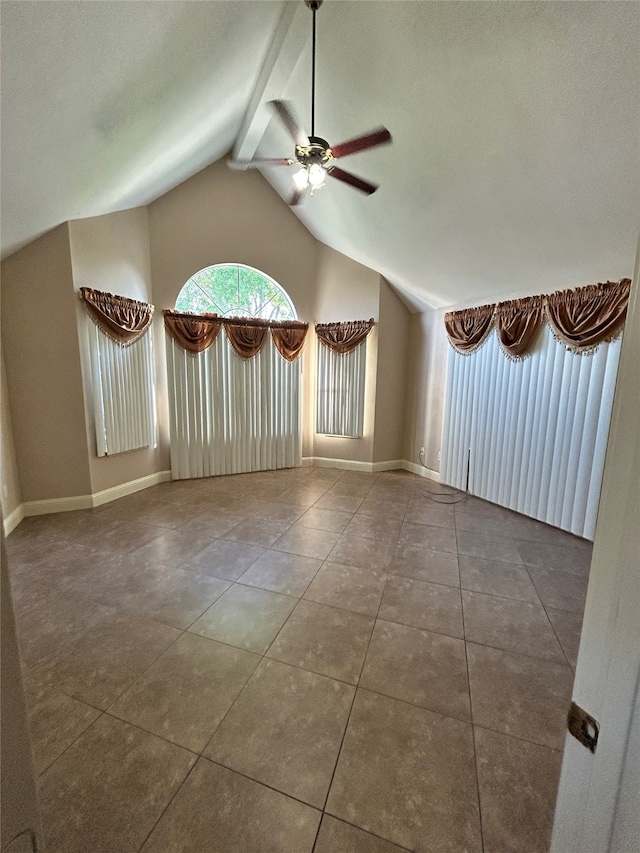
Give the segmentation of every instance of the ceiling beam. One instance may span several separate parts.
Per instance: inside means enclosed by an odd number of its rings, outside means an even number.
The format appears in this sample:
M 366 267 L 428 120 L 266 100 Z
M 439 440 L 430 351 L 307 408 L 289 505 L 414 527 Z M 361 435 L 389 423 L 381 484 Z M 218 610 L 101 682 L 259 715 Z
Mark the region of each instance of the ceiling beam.
M 266 105 L 271 100 L 282 98 L 287 84 L 310 36 L 309 12 L 304 3 L 299 0 L 288 0 L 285 5 L 259 75 L 233 149 L 232 160 L 246 162 L 253 158 L 272 116 Z

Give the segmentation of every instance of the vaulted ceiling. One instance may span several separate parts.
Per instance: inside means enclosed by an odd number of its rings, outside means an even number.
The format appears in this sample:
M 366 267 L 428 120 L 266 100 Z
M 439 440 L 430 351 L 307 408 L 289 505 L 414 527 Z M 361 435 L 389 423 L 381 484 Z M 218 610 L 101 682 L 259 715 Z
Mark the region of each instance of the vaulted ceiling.
M 393 134 L 393 145 L 355 155 L 340 165 L 381 185 L 369 198 L 333 180 L 295 213 L 318 239 L 384 274 L 414 307 L 546 291 L 631 274 L 638 233 L 640 93 L 640 4 L 621 2 L 358 2 L 326 0 L 318 13 L 317 133 L 334 144 L 384 123 Z M 147 203 L 231 151 L 291 157 L 293 146 L 264 106 L 269 98 L 291 98 L 307 126 L 310 107 L 310 14 L 301 1 L 165 2 L 95 0 L 34 2 L 2 0 L 2 252 L 8 254 L 59 223 Z M 290 194 L 291 168 L 262 172 L 284 199 Z

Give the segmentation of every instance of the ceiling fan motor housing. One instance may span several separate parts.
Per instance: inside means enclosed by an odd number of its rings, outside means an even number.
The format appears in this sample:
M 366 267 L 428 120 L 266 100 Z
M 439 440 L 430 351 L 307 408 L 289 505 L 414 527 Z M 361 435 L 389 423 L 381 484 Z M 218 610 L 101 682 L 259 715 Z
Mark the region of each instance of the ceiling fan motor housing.
M 314 164 L 317 164 L 326 169 L 334 159 L 331 149 L 328 142 L 322 138 L 313 136 L 309 136 L 309 146 L 303 146 L 297 145 L 295 150 L 296 158 L 300 164 L 307 168 Z

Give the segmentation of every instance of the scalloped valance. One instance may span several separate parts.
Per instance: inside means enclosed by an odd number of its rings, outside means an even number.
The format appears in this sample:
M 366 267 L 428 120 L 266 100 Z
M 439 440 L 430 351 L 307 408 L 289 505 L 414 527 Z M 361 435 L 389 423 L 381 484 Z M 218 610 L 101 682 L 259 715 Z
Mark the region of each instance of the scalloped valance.
M 256 356 L 264 345 L 269 329 L 275 346 L 282 357 L 289 361 L 294 361 L 301 355 L 309 325 L 299 321 L 271 321 L 258 318 L 233 317 L 224 318 L 214 314 L 193 314 L 183 313 L 170 309 L 164 309 L 163 314 L 166 331 L 181 347 L 191 354 L 195 355 L 209 348 L 215 341 L 223 326 L 229 341 L 238 356 L 245 359 L 250 359 Z
M 469 354 L 479 347 L 486 339 L 493 326 L 495 305 L 493 304 L 446 313 L 444 319 L 445 326 L 451 345 L 462 354 Z
M 483 344 L 495 324 L 500 345 L 507 356 L 515 360 L 525 357 L 532 349 L 543 321 L 547 320 L 556 339 L 577 355 L 593 352 L 600 344 L 614 339 L 622 330 L 627 310 L 631 282 L 629 278 L 616 282 L 608 282 L 555 293 L 502 302 L 497 305 L 486 305 L 445 314 L 444 323 L 450 344 L 459 353 L 469 355 Z
M 132 344 L 144 335 L 150 326 L 153 318 L 154 310 L 153 305 L 117 295 L 88 288 L 82 286 L 80 293 L 90 317 L 103 332 L 121 346 L 128 346 Z
M 376 322 L 372 319 L 366 320 L 328 323 L 322 324 L 316 324 L 315 329 L 317 336 L 324 345 L 335 352 L 346 353 L 353 351 L 367 337 Z

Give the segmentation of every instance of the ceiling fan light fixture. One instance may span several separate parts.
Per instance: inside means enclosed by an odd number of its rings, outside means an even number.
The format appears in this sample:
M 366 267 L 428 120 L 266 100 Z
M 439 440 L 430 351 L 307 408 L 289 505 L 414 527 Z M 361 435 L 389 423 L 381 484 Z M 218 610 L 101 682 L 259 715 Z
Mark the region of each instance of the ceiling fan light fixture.
M 312 189 L 317 189 L 324 184 L 326 177 L 326 170 L 319 164 L 315 163 L 310 166 L 308 170 L 308 182 Z
M 293 177 L 293 181 L 295 186 L 297 190 L 302 191 L 306 190 L 309 185 L 309 173 L 306 167 L 302 167 L 301 169 L 294 173 Z

